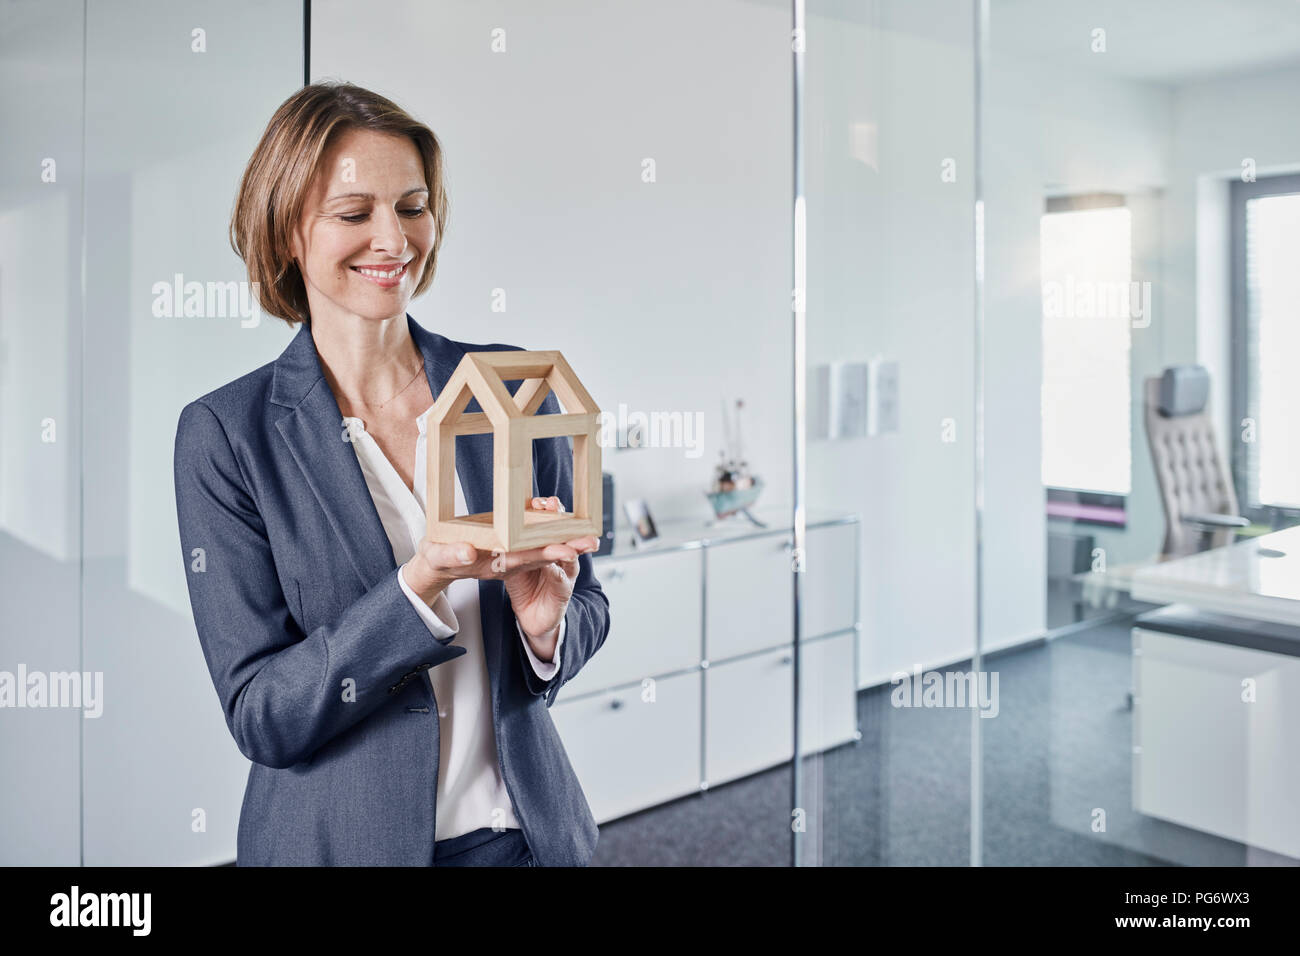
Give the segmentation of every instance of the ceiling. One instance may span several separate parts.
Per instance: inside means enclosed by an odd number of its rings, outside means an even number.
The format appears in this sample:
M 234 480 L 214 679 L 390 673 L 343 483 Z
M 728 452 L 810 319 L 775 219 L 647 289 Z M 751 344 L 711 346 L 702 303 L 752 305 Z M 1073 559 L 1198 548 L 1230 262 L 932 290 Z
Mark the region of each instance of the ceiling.
M 1243 72 L 1253 72 L 1289 65 L 1300 65 L 1300 0 L 990 0 L 989 57 L 1001 54 L 1103 73 L 1113 77 L 1177 85 L 1197 80 Z M 1096 54 L 1090 49 L 1094 28 L 1105 29 L 1106 52 Z

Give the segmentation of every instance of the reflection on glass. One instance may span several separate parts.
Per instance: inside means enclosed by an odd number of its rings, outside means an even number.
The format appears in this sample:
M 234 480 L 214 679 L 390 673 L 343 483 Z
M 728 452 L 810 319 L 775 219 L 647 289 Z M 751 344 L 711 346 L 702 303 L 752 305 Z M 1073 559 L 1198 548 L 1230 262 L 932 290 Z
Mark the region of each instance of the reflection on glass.
M 1300 439 L 1294 426 L 1296 410 L 1300 407 L 1300 376 L 1295 374 L 1294 361 L 1300 353 L 1300 268 L 1300 193 L 1258 198 L 1247 202 L 1247 306 L 1258 337 L 1258 463 L 1256 501 L 1267 506 L 1300 508 Z

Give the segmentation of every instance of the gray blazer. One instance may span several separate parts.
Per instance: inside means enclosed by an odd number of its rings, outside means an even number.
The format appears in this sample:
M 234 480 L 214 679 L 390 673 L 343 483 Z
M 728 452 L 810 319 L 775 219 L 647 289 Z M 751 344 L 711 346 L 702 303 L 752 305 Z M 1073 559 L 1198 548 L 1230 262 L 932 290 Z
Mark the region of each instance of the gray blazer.
M 467 652 L 434 638 L 399 587 L 395 558 L 352 447 L 345 439 L 341 411 L 324 377 L 309 327 L 303 324 L 279 358 L 187 404 L 180 413 L 173 459 L 180 539 L 197 634 L 230 731 L 240 751 L 252 762 L 238 825 L 238 865 L 430 865 L 434 855 L 436 779 L 440 753 L 437 708 L 425 671 Z M 599 832 L 548 711 L 557 693 L 601 647 L 609 630 L 608 601 L 585 553 L 569 606 L 560 669 L 549 682 L 537 677 L 527 660 L 503 583 L 479 581 L 484 652 L 491 687 L 495 737 L 506 787 L 531 850 L 540 866 L 586 866 Z M 455 462 L 471 513 L 492 511 L 492 435 L 458 436 Z M 515 349 L 515 345 L 458 343 L 424 329 L 407 314 L 408 327 L 423 356 L 431 393 L 437 397 L 465 351 Z M 556 495 L 572 510 L 571 438 L 534 441 L 534 495 Z M 553 393 L 538 414 L 561 412 Z

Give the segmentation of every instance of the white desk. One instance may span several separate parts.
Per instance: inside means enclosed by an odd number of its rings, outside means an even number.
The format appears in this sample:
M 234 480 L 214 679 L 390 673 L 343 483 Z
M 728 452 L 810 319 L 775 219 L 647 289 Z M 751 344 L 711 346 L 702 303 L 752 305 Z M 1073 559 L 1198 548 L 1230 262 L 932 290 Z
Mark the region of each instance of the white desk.
M 1300 723 L 1300 531 L 1297 527 L 1140 569 L 1132 577 L 1131 594 L 1135 599 L 1172 606 L 1139 617 L 1132 631 L 1134 690 L 1133 745 L 1133 804 L 1136 811 L 1293 857 L 1300 857 L 1300 737 L 1294 730 Z
M 1131 578 L 1131 594 L 1134 599 L 1159 604 L 1188 604 L 1201 609 L 1234 616 L 1300 626 L 1300 530 L 1300 526 L 1136 570 Z

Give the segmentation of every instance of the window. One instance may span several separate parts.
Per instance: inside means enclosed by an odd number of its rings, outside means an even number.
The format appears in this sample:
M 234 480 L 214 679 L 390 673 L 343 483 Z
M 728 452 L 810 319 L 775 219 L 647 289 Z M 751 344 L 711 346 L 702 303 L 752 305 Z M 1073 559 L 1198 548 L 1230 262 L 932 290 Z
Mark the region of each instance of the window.
M 1234 268 L 1233 359 L 1234 363 L 1233 426 L 1228 436 L 1239 502 L 1244 513 L 1257 520 L 1269 520 L 1277 510 L 1300 508 L 1300 436 L 1295 427 L 1296 412 L 1300 411 L 1300 377 L 1295 366 L 1300 353 L 1300 272 L 1295 265 L 1300 257 L 1300 175 L 1265 178 L 1253 183 L 1232 183 Z
M 1130 361 L 1132 325 L 1143 305 L 1133 300 L 1131 214 L 1117 195 L 1050 200 L 1040 226 L 1043 367 L 1042 400 L 1042 481 L 1051 490 L 1076 493 L 1065 497 L 1116 507 L 1131 490 L 1131 384 Z M 1083 514 L 1064 515 L 1060 516 L 1087 520 Z M 1104 523 L 1116 523 L 1113 514 Z

